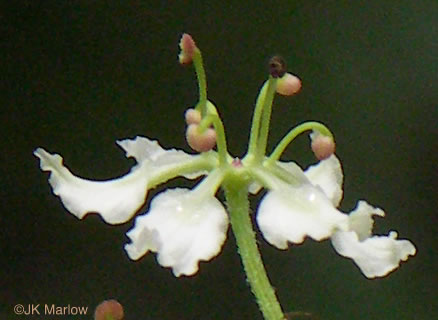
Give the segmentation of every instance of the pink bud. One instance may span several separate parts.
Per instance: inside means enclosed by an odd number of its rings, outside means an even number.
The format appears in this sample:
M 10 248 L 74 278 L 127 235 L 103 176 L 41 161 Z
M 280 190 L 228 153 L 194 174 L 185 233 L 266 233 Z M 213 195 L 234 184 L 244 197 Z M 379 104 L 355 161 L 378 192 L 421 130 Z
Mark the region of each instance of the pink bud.
M 182 64 L 188 64 L 192 63 L 193 58 L 196 47 L 196 45 L 193 39 L 189 34 L 185 33 L 184 33 L 181 39 L 179 44 L 181 51 L 179 55 L 179 62 Z
M 211 150 L 216 144 L 216 131 L 212 128 L 208 128 L 201 134 L 198 129 L 199 129 L 198 124 L 192 124 L 187 127 L 186 133 L 186 138 L 189 145 L 192 149 L 198 152 L 205 152 Z
M 197 110 L 190 108 L 191 109 L 187 109 L 185 113 L 185 120 L 187 124 L 188 125 L 195 124 L 199 124 L 201 120 L 201 113 Z
M 111 316 L 112 319 L 117 320 L 123 320 L 124 316 L 124 313 L 122 305 L 117 301 L 113 299 L 109 300 L 106 300 L 102 302 L 96 307 L 94 317 L 95 320 L 106 320 L 107 316 Z
M 297 77 L 289 73 L 285 73 L 283 77 L 279 78 L 277 81 L 277 85 L 276 92 L 280 94 L 286 96 L 290 96 L 297 93 L 301 88 L 301 80 Z
M 315 155 L 318 160 L 324 160 L 330 157 L 335 151 L 335 143 L 333 139 L 327 136 L 323 136 L 323 135 L 318 133 L 314 134 L 311 135 L 312 142 L 311 143 L 311 148 Z

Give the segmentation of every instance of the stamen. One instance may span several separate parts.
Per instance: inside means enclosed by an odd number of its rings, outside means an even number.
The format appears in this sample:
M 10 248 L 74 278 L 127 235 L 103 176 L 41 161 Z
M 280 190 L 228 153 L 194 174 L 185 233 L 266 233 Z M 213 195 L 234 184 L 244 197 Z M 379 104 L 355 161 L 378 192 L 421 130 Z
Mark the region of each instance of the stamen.
M 316 158 L 319 160 L 324 160 L 330 157 L 335 151 L 335 144 L 334 139 L 328 136 L 324 136 L 318 132 L 315 132 L 310 135 L 311 137 L 311 148 L 314 153 Z
M 279 160 L 281 155 L 289 144 L 299 135 L 304 132 L 310 130 L 317 131 L 320 135 L 325 136 L 331 138 L 334 144 L 334 139 L 332 134 L 328 128 L 321 123 L 312 121 L 306 122 L 301 124 L 290 130 L 286 136 L 282 139 L 268 158 L 267 163 L 273 162 Z
M 213 128 L 208 128 L 202 133 L 200 133 L 199 126 L 198 124 L 192 124 L 187 127 L 186 136 L 187 141 L 190 147 L 194 150 L 198 152 L 206 152 L 212 149 L 216 145 L 216 141 L 217 137 L 216 132 Z
M 189 108 L 191 109 L 187 109 L 185 113 L 185 120 L 187 125 L 195 124 L 199 124 L 201 121 L 201 115 L 199 111 L 195 109 Z
M 280 56 L 277 55 L 272 57 L 269 61 L 269 71 L 270 75 L 274 78 L 281 78 L 285 74 L 287 70 L 285 60 Z
M 289 73 L 285 73 L 279 80 L 278 78 L 276 90 L 279 94 L 286 96 L 290 96 L 296 94 L 301 88 L 301 80 L 297 77 L 296 76 Z
M 194 54 L 196 47 L 196 45 L 193 39 L 189 34 L 185 33 L 184 33 L 180 41 L 180 45 L 181 51 L 178 57 L 181 64 L 191 64 L 193 60 Z

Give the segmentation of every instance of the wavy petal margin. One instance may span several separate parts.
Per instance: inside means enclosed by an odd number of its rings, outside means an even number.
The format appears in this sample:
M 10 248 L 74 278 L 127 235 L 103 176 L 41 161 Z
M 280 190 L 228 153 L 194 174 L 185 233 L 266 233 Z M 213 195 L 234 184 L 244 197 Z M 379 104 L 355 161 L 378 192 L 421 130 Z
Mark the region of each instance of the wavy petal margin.
M 198 198 L 197 193 L 186 189 L 172 189 L 161 193 L 152 200 L 149 212 L 136 218 L 135 226 L 126 234 L 132 241 L 124 246 L 129 257 L 135 261 L 150 251 L 159 253 L 157 259 L 160 265 L 167 267 L 171 267 L 175 276 L 188 275 L 194 275 L 199 269 L 199 261 L 207 261 L 218 255 L 225 240 L 228 226 L 228 216 L 222 204 L 213 196 Z

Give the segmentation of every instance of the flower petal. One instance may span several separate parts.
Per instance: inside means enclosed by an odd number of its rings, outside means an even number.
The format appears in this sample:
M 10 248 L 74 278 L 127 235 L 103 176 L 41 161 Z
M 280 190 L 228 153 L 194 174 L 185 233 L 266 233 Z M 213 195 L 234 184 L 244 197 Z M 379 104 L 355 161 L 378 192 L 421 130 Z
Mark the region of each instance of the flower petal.
M 343 177 L 342 168 L 340 162 L 336 156 L 332 154 L 332 156 L 314 165 L 309 167 L 305 172 L 306 177 L 310 180 L 313 185 L 318 186 L 323 190 L 326 195 L 332 202 L 335 207 L 338 206 L 342 198 L 343 192 L 342 187 L 343 181 Z
M 60 197 L 66 209 L 81 219 L 89 212 L 99 213 L 106 222 L 112 224 L 124 223 L 132 217 L 145 201 L 148 187 L 153 187 L 159 183 L 166 181 L 175 176 L 185 167 L 185 171 L 202 163 L 200 156 L 187 154 L 182 151 L 173 149 L 165 150 L 155 141 L 142 137 L 117 141 L 118 145 L 125 150 L 127 157 L 133 157 L 138 163 L 129 173 L 122 177 L 106 181 L 91 181 L 74 176 L 62 163 L 62 157 L 56 154 L 52 155 L 39 147 L 34 153 L 40 160 L 40 166 L 43 171 L 51 171 L 49 182 L 53 188 L 53 192 Z M 182 176 L 192 179 L 204 174 L 204 171 L 195 171 Z
M 293 176 L 296 181 L 300 183 L 307 183 L 308 179 L 305 175 L 302 169 L 294 162 L 293 161 L 289 162 L 285 162 L 277 161 L 276 164 L 287 172 L 292 176 Z
M 359 201 L 356 209 L 349 214 L 349 231 L 337 231 L 331 238 L 332 244 L 336 251 L 341 255 L 352 259 L 358 266 L 366 277 L 371 278 L 384 276 L 398 267 L 399 263 L 408 259 L 408 255 L 414 255 L 416 250 L 413 244 L 407 240 L 397 240 L 397 232 L 390 232 L 389 236 L 376 236 L 370 237 L 374 221 L 372 217 L 374 215 L 383 217 L 385 214 L 381 209 L 373 207 L 364 201 Z
M 286 249 L 288 241 L 294 243 L 302 243 L 305 237 L 309 236 L 315 240 L 319 241 L 329 237 L 338 229 L 346 230 L 348 225 L 348 217 L 344 214 L 334 208 L 332 204 L 322 191 L 308 183 L 296 188 L 286 186 L 281 189 L 268 192 L 260 204 L 257 215 L 257 221 L 260 229 L 268 242 L 280 249 Z
M 357 234 L 353 231 L 346 232 L 340 231 L 331 236 L 332 244 L 336 251 L 341 255 L 352 259 L 367 278 L 383 277 L 398 267 L 401 261 L 406 261 L 409 255 L 415 255 L 416 249 L 414 245 L 408 240 L 397 240 L 397 233 L 393 231 L 387 236 L 374 236 L 363 241 L 360 241 Z
M 274 163 L 270 163 L 269 159 L 266 159 L 263 165 L 262 169 L 258 168 L 252 168 L 251 172 L 256 180 L 250 183 L 248 189 L 249 193 L 253 194 L 257 194 L 263 187 L 271 189 L 275 187 L 279 182 L 282 186 L 285 181 L 297 185 L 309 183 L 308 179 L 305 175 L 302 169 L 294 162 L 287 162 L 277 161 Z
M 124 246 L 130 258 L 136 260 L 149 251 L 158 252 L 158 262 L 165 267 L 171 267 L 175 276 L 195 274 L 198 270 L 199 261 L 208 261 L 218 254 L 225 240 L 228 226 L 228 217 L 222 204 L 213 196 L 199 197 L 197 193 L 186 189 L 173 189 L 161 193 L 152 200 L 149 212 L 137 218 L 135 225 L 127 234 L 132 242 Z
M 63 160 L 61 156 L 57 154 L 50 154 L 41 148 L 37 148 L 34 153 L 40 160 L 40 166 L 43 171 L 51 171 L 49 182 L 53 189 L 53 193 L 59 196 L 66 209 L 76 216 L 81 219 L 89 212 L 98 212 L 106 222 L 112 224 L 116 224 L 125 222 L 131 218 L 140 207 L 144 203 L 147 191 L 147 174 L 145 166 L 139 165 L 132 168 L 131 172 L 122 177 L 113 180 L 103 181 L 92 181 L 80 178 L 75 176 L 62 164 Z
M 119 140 L 116 142 L 126 153 L 126 157 L 133 157 L 139 163 L 146 161 L 155 161 L 161 156 L 165 154 L 166 152 L 158 143 L 156 140 L 151 140 L 144 137 L 138 136 L 133 139 L 129 139 Z
M 126 156 L 135 158 L 135 160 L 139 163 L 147 162 L 151 171 L 156 175 L 161 174 L 161 172 L 165 172 L 172 168 L 177 164 L 181 166 L 186 163 L 190 162 L 201 157 L 198 155 L 190 155 L 180 150 L 172 149 L 167 150 L 161 147 L 156 140 L 151 140 L 144 137 L 138 136 L 133 139 L 118 140 L 117 143 L 120 147 L 126 151 Z M 182 175 L 188 179 L 194 179 L 207 173 L 206 171 L 196 171 Z
M 372 234 L 372 230 L 374 222 L 372 216 L 376 215 L 384 218 L 385 214 L 382 209 L 374 207 L 370 205 L 365 201 L 359 201 L 354 211 L 349 214 L 349 230 L 353 231 L 357 234 L 360 241 L 364 240 Z

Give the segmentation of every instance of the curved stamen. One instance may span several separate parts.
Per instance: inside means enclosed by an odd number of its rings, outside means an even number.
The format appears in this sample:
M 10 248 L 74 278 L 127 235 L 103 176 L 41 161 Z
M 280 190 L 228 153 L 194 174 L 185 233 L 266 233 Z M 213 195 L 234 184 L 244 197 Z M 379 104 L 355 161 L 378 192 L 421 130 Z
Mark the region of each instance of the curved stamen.
M 256 103 L 252 124 L 247 156 L 254 156 L 258 159 L 262 158 L 266 149 L 267 139 L 273 100 L 275 94 L 276 82 L 276 78 L 270 77 L 264 84 L 259 93 Z
M 321 123 L 312 121 L 306 122 L 301 124 L 290 130 L 286 136 L 282 139 L 266 161 L 267 164 L 279 160 L 279 159 L 286 148 L 297 136 L 306 131 L 310 130 L 314 130 L 325 136 L 327 136 L 333 139 L 333 135 L 327 127 Z
M 265 156 L 270 124 L 272 109 L 272 105 L 274 97 L 276 93 L 276 89 L 277 79 L 270 76 L 268 81 L 268 85 L 262 113 L 260 124 L 261 124 L 260 129 L 257 146 L 256 159 L 261 161 Z
M 217 146 L 219 157 L 220 164 L 222 165 L 226 163 L 228 153 L 227 149 L 225 132 L 223 124 L 220 118 L 217 114 L 209 114 L 203 118 L 199 125 L 199 132 L 203 132 L 213 124 L 217 137 Z
M 203 61 L 201 51 L 196 47 L 194 52 L 193 61 L 198 82 L 199 92 L 199 102 L 195 109 L 200 109 L 201 115 L 203 117 L 205 117 L 207 113 L 207 87 L 205 71 L 203 64 Z

